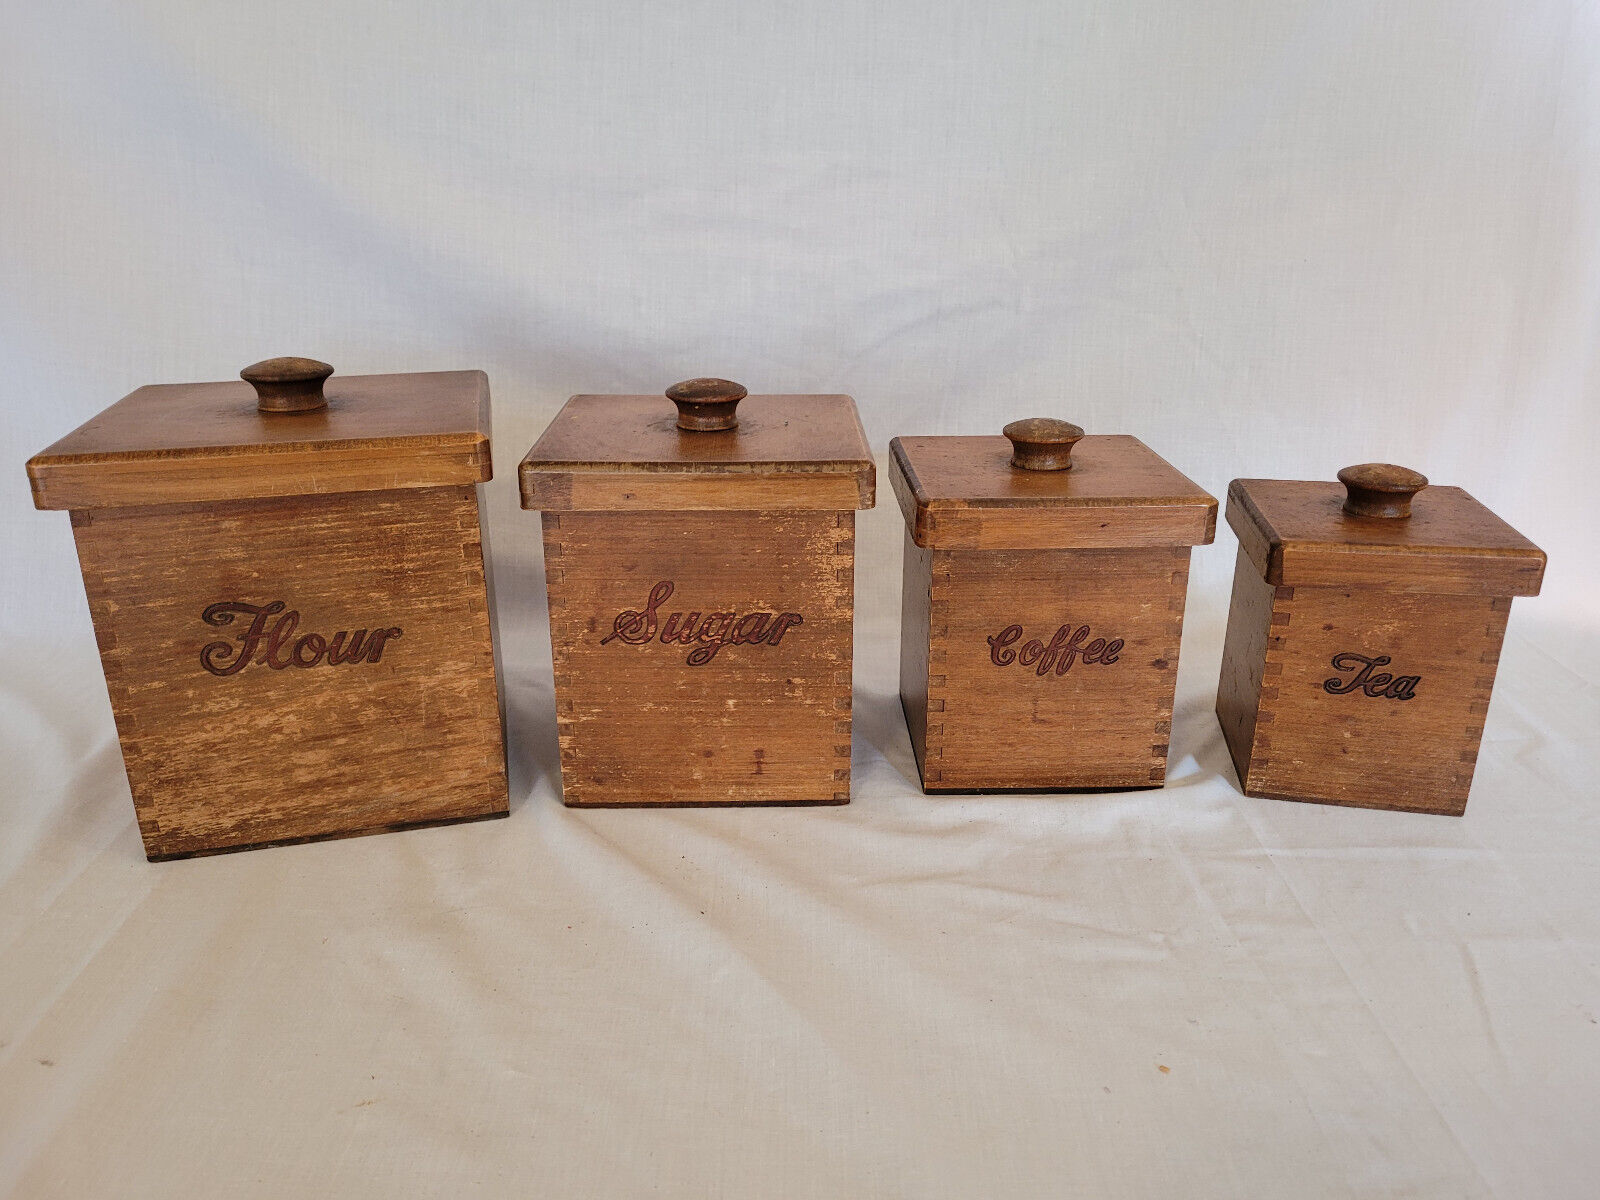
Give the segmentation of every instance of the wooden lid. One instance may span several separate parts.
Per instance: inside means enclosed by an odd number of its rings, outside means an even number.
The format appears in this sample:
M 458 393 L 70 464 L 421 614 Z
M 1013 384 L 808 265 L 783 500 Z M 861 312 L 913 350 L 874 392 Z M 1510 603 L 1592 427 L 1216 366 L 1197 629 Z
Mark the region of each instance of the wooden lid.
M 1010 549 L 1109 548 L 1210 543 L 1214 537 L 1217 501 L 1134 437 L 1121 435 L 1086 436 L 1077 425 L 1037 417 L 1007 425 L 1004 436 L 930 436 L 894 438 L 891 442 L 891 482 L 916 545 L 937 549 Z
M 594 510 L 855 510 L 874 506 L 875 464 L 853 400 L 848 395 L 747 395 L 743 387 L 725 380 L 697 379 L 674 385 L 665 395 L 576 395 L 569 400 L 519 465 L 522 507 L 551 511 Z
M 1238 479 L 1229 486 L 1227 518 L 1253 563 L 1273 586 L 1350 586 L 1414 592 L 1506 596 L 1538 594 L 1547 556 L 1462 488 L 1431 486 L 1422 474 L 1390 464 L 1364 464 L 1339 471 L 1339 482 Z
M 245 368 L 241 382 L 153 385 L 138 389 L 33 458 L 27 464 L 37 508 L 79 509 L 472 484 L 491 478 L 488 378 L 480 371 L 331 377 L 333 368 L 310 359 L 274 359 Z

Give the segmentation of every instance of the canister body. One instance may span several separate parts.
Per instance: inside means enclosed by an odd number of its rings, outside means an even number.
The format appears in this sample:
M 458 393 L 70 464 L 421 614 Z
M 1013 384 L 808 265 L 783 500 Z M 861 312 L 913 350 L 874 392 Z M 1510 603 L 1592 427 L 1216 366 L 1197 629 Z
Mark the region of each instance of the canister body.
M 923 789 L 930 792 L 1037 791 L 1156 787 L 1165 780 L 1190 554 L 1188 545 L 1116 549 L 962 550 L 920 548 L 907 532 L 903 588 L 901 693 Z
M 503 728 L 480 525 L 477 485 L 73 510 L 72 523 L 139 826 L 149 858 L 158 859 L 504 815 L 508 810 Z
M 1511 596 L 1414 592 L 1368 587 L 1272 586 L 1242 548 L 1238 557 L 1217 704 L 1220 722 L 1243 788 L 1248 795 L 1460 816 L 1467 802 L 1511 603 Z
M 850 796 L 854 511 L 546 511 L 542 517 L 564 802 L 574 806 L 843 804 Z

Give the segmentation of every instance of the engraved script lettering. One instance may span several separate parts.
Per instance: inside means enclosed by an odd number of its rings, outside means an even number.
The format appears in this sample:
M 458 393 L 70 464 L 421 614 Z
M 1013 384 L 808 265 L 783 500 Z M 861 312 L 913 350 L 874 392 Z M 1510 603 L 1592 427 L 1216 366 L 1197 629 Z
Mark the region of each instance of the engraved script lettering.
M 655 640 L 665 644 L 694 647 L 686 657 L 687 664 L 696 667 L 708 664 L 724 645 L 778 645 L 788 630 L 803 623 L 803 615 L 792 612 L 755 612 L 744 614 L 722 611 L 707 614 L 674 612 L 662 617 L 657 610 L 674 594 L 675 583 L 663 579 L 652 587 L 643 610 L 624 610 L 615 616 L 611 633 L 601 639 L 601 646 L 617 640 L 629 645 L 643 645 Z
M 1330 694 L 1345 694 L 1359 690 L 1369 697 L 1384 697 L 1405 701 L 1413 698 L 1421 676 L 1410 675 L 1397 676 L 1376 669 L 1391 664 L 1390 656 L 1382 655 L 1372 658 L 1348 652 L 1334 655 L 1330 664 L 1339 672 L 1355 672 L 1348 681 L 1336 677 L 1325 680 L 1322 687 Z
M 238 602 L 216 602 L 203 610 L 201 620 L 214 627 L 231 626 L 237 618 L 249 618 L 249 622 L 233 641 L 215 641 L 204 646 L 200 653 L 201 664 L 208 673 L 223 677 L 236 674 L 253 662 L 277 670 L 314 667 L 320 664 L 335 665 L 379 662 L 386 643 L 402 636 L 402 628 L 393 627 L 336 632 L 330 639 L 314 632 L 295 637 L 301 615 L 280 600 L 262 606 Z
M 1021 625 L 1008 625 L 996 634 L 988 637 L 991 661 L 998 666 L 1005 667 L 1014 664 L 1034 668 L 1037 675 L 1043 677 L 1053 670 L 1057 676 L 1066 675 L 1076 660 L 1086 664 L 1109 665 L 1116 662 L 1125 642 L 1120 638 L 1108 640 L 1097 637 L 1089 640 L 1091 630 L 1088 625 L 1073 626 L 1070 622 L 1058 627 L 1048 644 L 1032 638 L 1016 649 L 1010 648 L 1022 638 L 1024 631 Z

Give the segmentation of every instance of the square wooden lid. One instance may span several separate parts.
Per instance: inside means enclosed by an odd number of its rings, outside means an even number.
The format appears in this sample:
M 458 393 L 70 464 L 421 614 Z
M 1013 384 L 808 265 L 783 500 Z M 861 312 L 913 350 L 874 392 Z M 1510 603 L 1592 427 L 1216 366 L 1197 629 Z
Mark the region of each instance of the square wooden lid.
M 519 465 L 522 507 L 549 511 L 702 510 L 851 510 L 872 508 L 875 496 L 875 464 L 853 400 L 847 395 L 746 395 L 742 387 L 719 380 L 695 380 L 677 385 L 666 395 L 578 395 L 571 397 Z
M 270 360 L 247 369 L 257 380 L 147 386 L 136 390 L 27 462 L 37 508 L 78 509 L 474 484 L 491 478 L 489 387 L 485 373 L 474 371 L 327 377 L 327 365 L 301 360 Z
M 1227 517 L 1244 551 L 1273 586 L 1348 586 L 1414 592 L 1503 596 L 1537 595 L 1546 561 L 1546 554 L 1460 487 L 1430 486 L 1422 475 L 1386 464 L 1366 464 L 1340 471 L 1340 482 L 1238 479 L 1229 484 Z
M 1007 436 L 926 436 L 894 438 L 891 442 L 891 482 L 916 545 L 936 549 L 1065 549 L 1207 544 L 1213 541 L 1218 501 L 1134 437 L 1122 435 L 1085 436 L 1075 425 L 1037 420 L 1009 424 Z M 1013 435 L 1039 436 L 1041 427 L 1068 431 L 1058 442 L 1015 440 Z M 1012 465 L 1033 453 L 1044 460 L 1041 470 Z

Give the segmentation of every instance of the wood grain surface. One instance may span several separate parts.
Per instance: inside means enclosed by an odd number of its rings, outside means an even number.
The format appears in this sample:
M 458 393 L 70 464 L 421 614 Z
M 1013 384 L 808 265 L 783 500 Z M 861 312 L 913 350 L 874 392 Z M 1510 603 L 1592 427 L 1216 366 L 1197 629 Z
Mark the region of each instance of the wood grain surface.
M 1077 549 L 1200 544 L 1213 540 L 1217 501 L 1133 436 L 1091 435 L 1078 440 L 1071 450 L 1071 470 L 1019 470 L 1012 466 L 1013 444 L 1004 437 L 901 437 L 891 440 L 891 483 L 917 545 L 938 549 Z
M 739 401 L 737 427 L 719 431 L 689 431 L 677 427 L 677 407 L 664 396 L 573 396 L 522 461 L 519 472 L 523 508 L 548 511 L 755 510 L 838 511 L 873 507 L 876 467 L 853 401 L 846 395 L 751 395 Z
M 1247 557 L 1240 556 L 1217 709 L 1244 790 L 1248 795 L 1374 808 L 1461 815 L 1467 802 L 1511 601 L 1509 597 L 1375 593 L 1369 589 L 1274 587 L 1262 581 Z M 1411 699 L 1369 694 L 1363 689 L 1330 695 L 1326 682 L 1348 683 L 1357 672 L 1335 668 L 1334 657 L 1347 654 L 1391 660 L 1377 668 L 1385 675 L 1417 678 Z
M 476 485 L 218 503 L 80 510 L 71 517 L 141 835 L 152 860 L 502 815 L 508 812 L 503 731 Z M 281 640 L 269 635 L 290 612 L 297 616 Z M 258 625 L 250 610 L 269 610 Z
M 1355 517 L 1345 513 L 1346 486 L 1334 482 L 1240 479 L 1229 487 L 1227 518 L 1258 571 L 1274 586 L 1369 586 L 1391 591 L 1497 596 L 1537 595 L 1547 560 L 1543 551 L 1459 487 L 1431 486 L 1421 489 L 1410 502 L 1410 516 L 1398 520 Z
M 918 548 L 908 535 L 901 673 L 902 696 L 924 789 L 930 792 L 1047 791 L 1156 787 L 1164 783 L 1186 592 L 1190 547 L 972 552 Z M 1095 661 L 1094 645 L 1121 641 L 1108 662 Z M 1068 645 L 1052 654 L 1051 643 Z
M 1058 791 L 1155 787 L 1164 783 L 1191 545 L 1213 539 L 1217 501 L 1135 438 L 1085 435 L 1079 427 L 1051 418 L 1012 422 L 1001 437 L 904 437 L 891 440 L 890 479 L 907 524 L 902 601 L 901 699 L 925 792 Z
M 334 376 L 324 385 L 328 407 L 309 412 L 261 413 L 253 386 L 244 381 L 150 386 L 136 390 L 30 460 L 27 466 L 37 508 L 78 509 L 469 485 L 491 478 L 488 381 L 481 370 L 362 376 Z
M 548 512 L 543 520 L 564 802 L 576 806 L 846 803 L 850 795 L 854 512 Z M 673 639 L 688 627 L 699 636 L 684 644 Z M 667 586 L 671 592 L 653 608 L 649 599 Z
M 1388 464 L 1368 464 L 1344 471 L 1345 483 L 1235 479 L 1229 489 L 1228 520 L 1241 539 L 1215 709 L 1243 789 L 1248 795 L 1460 816 L 1466 806 L 1513 595 L 1537 594 L 1545 565 L 1544 553 L 1460 488 L 1421 485 L 1422 476 Z M 1347 484 L 1383 483 L 1392 475 L 1405 489 L 1410 504 L 1363 496 L 1358 508 L 1391 510 L 1394 516 L 1370 516 L 1346 512 Z

